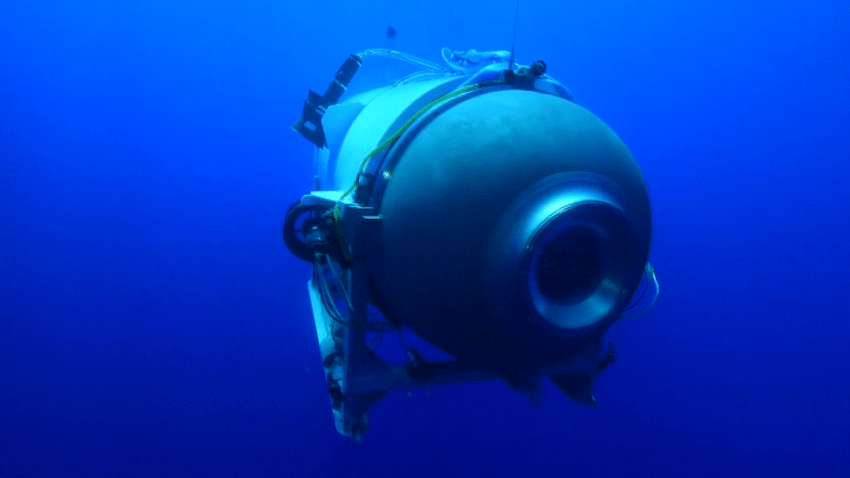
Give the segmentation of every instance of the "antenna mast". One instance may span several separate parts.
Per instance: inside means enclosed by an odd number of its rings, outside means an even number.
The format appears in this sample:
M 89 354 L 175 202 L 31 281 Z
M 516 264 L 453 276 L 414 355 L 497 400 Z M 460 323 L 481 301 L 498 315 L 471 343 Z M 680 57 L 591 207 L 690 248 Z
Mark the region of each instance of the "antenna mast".
M 513 34 L 512 44 L 509 65 L 509 70 L 512 70 L 513 68 L 515 57 L 515 48 L 518 20 L 519 4 L 519 0 L 516 0 L 515 17 L 515 22 Z

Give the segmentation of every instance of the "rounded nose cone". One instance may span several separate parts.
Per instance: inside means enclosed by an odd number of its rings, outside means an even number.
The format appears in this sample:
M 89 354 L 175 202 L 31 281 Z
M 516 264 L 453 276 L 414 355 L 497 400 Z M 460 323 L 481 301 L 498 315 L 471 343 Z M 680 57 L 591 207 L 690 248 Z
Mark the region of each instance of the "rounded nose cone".
M 649 251 L 651 220 L 647 191 L 639 169 L 625 145 L 607 125 L 583 107 L 557 97 L 532 91 L 506 90 L 482 94 L 462 102 L 442 113 L 420 130 L 391 172 L 382 203 L 382 250 L 375 285 L 383 310 L 444 351 L 486 368 L 548 365 L 569 357 L 584 338 L 612 324 L 638 286 Z
M 641 270 L 646 257 L 633 247 L 642 240 L 631 227 L 623 190 L 615 183 L 597 174 L 588 172 L 566 172 L 549 176 L 523 191 L 502 217 L 490 238 L 485 272 L 491 309 L 511 323 L 533 327 L 534 319 L 554 327 L 551 332 L 557 336 L 581 337 L 610 324 L 623 304 L 630 296 L 628 285 L 634 272 Z M 511 321 L 509 317 L 523 317 L 525 321 Z

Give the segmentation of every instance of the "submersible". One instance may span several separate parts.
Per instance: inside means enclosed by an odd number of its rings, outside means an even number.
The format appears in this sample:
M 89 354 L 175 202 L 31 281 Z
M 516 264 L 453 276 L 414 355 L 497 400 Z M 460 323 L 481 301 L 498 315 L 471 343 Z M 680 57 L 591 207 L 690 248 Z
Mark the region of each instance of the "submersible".
M 340 433 L 359 439 L 367 428 L 366 413 L 387 391 L 473 380 L 504 379 L 515 390 L 533 393 L 544 376 L 576 402 L 593 405 L 593 378 L 613 360 L 613 349 L 604 347 L 606 331 L 650 291 L 653 305 L 658 286 L 648 261 L 651 236 L 651 208 L 643 175 L 626 145 L 602 120 L 578 104 L 566 87 L 547 75 L 544 61 L 518 66 L 509 52 L 444 51 L 442 66 L 391 50 L 371 50 L 348 57 L 323 95 L 311 90 L 294 129 L 315 145 L 315 189 L 289 208 L 282 233 L 290 252 L 313 265 L 308 290 L 336 427 Z M 443 360 L 426 359 L 420 349 L 401 342 L 405 359 L 394 362 L 381 355 L 368 336 L 395 331 L 411 333 L 445 354 Z M 384 85 L 348 91 L 352 80 L 376 58 L 379 70 L 387 60 L 415 66 L 415 70 Z

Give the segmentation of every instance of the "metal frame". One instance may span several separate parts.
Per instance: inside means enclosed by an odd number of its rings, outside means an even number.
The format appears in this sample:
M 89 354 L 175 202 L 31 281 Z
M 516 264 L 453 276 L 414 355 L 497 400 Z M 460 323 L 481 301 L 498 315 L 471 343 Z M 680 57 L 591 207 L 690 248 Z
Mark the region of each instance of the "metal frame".
M 499 375 L 490 371 L 471 369 L 456 361 L 426 362 L 412 350 L 408 350 L 410 361 L 400 364 L 388 364 L 367 346 L 366 335 L 370 328 L 367 314 L 369 299 L 367 285 L 370 259 L 374 251 L 374 238 L 378 237 L 381 219 L 372 208 L 346 202 L 341 207 L 345 238 L 355 259 L 348 272 L 348 293 L 350 304 L 346 323 L 342 323 L 331 315 L 322 300 L 320 286 L 313 279 L 307 283 L 320 350 L 330 393 L 335 424 L 338 432 L 359 441 L 368 428 L 366 412 L 390 390 L 402 390 L 414 387 L 441 385 L 463 382 L 497 379 Z M 302 204 L 324 204 L 330 208 L 335 205 L 334 197 L 339 197 L 340 191 L 320 191 L 302 198 Z M 329 255 L 325 259 L 338 267 L 338 263 Z

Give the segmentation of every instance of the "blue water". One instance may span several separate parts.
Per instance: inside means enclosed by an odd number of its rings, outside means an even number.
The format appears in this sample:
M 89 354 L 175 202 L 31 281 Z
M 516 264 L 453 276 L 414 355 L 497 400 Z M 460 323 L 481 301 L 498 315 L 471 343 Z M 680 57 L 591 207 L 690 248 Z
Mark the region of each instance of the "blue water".
M 581 2 L 521 1 L 516 49 L 519 62 L 548 61 L 549 72 L 619 133 L 637 157 L 649 185 L 655 224 L 651 260 L 661 280 L 661 298 L 652 314 L 622 324 L 618 360 L 598 379 L 596 411 L 573 405 L 547 382 L 538 408 L 497 382 L 391 393 L 370 413 L 371 431 L 359 445 L 334 430 L 305 288 L 310 268 L 288 254 L 279 237 L 285 209 L 311 186 L 311 146 L 288 127 L 297 117 L 308 88 L 322 91 L 347 54 L 387 46 L 439 62 L 439 48 L 510 49 L 514 2 L 344 2 L 154 2 L 2 2 L 0 13 L 0 477 L 338 477 L 501 476 L 660 477 L 850 477 L 850 328 L 847 310 L 850 227 L 850 8 L 846 1 L 621 1 Z M 391 42 L 383 34 L 390 23 L 399 33 Z

